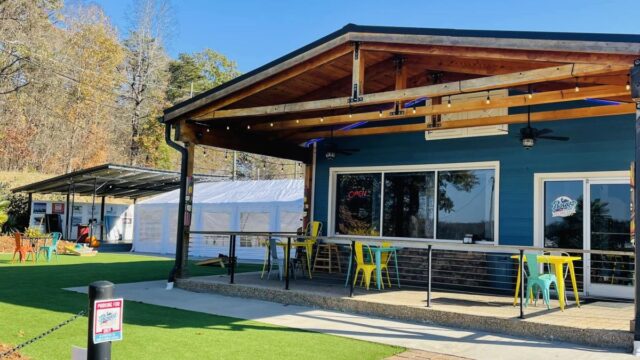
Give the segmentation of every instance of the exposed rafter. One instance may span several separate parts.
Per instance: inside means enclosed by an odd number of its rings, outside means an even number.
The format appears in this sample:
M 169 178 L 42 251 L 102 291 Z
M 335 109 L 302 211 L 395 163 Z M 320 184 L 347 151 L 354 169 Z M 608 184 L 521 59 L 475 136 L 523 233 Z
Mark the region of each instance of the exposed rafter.
M 481 126 L 494 125 L 527 123 L 527 114 L 518 114 L 516 115 L 510 115 L 450 121 L 443 122 L 440 127 L 433 127 L 428 123 L 424 123 L 400 125 L 361 128 L 348 130 L 324 131 L 316 131 L 297 134 L 295 138 L 301 141 L 315 138 L 332 136 L 336 137 L 359 136 L 417 132 L 430 131 Z M 601 106 L 563 110 L 537 112 L 531 113 L 531 122 L 566 120 L 593 117 L 635 114 L 635 104 L 619 104 L 621 105 Z
M 570 64 L 565 65 L 486 77 L 398 90 L 362 95 L 362 101 L 355 104 L 359 106 L 406 100 L 422 97 L 433 97 L 504 88 L 539 82 L 554 81 L 626 70 L 630 66 L 595 65 L 583 64 Z M 196 118 L 200 120 L 211 120 L 221 118 L 263 116 L 320 110 L 328 110 L 353 106 L 349 101 L 350 97 L 274 105 L 238 109 L 220 110 L 216 111 L 205 117 Z

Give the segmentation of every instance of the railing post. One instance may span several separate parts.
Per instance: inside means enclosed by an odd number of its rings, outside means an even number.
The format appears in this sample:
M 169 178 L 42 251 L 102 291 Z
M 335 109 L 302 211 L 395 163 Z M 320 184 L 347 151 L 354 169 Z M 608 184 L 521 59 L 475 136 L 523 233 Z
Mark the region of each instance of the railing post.
M 432 271 L 432 245 L 428 245 L 428 278 L 427 299 L 427 307 L 431 307 L 431 291 Z
M 232 238 L 233 240 L 234 235 L 229 234 L 229 245 L 228 254 L 229 260 L 227 272 L 230 277 L 231 275 L 231 265 L 233 249 L 233 243 Z
M 520 254 L 519 258 L 520 286 L 520 314 L 519 318 L 524 320 L 524 308 L 523 310 L 524 302 L 524 293 L 525 289 L 524 282 L 525 284 L 524 273 L 524 251 L 525 250 L 521 249 L 519 250 Z
M 355 241 L 351 241 L 351 258 L 348 260 L 351 262 L 350 267 L 349 281 L 350 289 L 350 297 L 353 297 L 354 291 L 354 281 L 356 269 L 355 256 Z
M 230 247 L 230 257 L 229 261 L 230 273 L 230 284 L 234 284 L 235 268 L 235 257 L 236 239 L 236 235 L 234 234 L 235 235 L 231 235 Z
M 106 342 L 95 344 L 93 341 L 94 315 L 94 304 L 96 300 L 112 299 L 114 296 L 114 284 L 108 281 L 95 281 L 89 285 L 88 295 L 89 299 L 88 318 L 88 335 L 87 358 L 89 360 L 107 360 L 111 359 L 111 342 Z
M 272 233 L 268 233 L 267 246 L 267 269 L 270 269 L 271 267 L 271 250 L 270 246 L 271 242 L 270 241 L 272 237 Z
M 289 276 L 290 270 L 289 265 L 290 261 L 291 241 L 291 237 L 287 237 L 287 244 L 285 258 L 285 263 L 284 267 L 286 272 L 285 277 L 285 289 L 289 291 Z

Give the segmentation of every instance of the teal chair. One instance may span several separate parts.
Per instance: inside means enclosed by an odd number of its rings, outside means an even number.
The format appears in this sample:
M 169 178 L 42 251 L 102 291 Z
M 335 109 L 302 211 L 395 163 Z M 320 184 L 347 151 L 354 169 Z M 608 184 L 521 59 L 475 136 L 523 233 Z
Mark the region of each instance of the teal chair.
M 41 246 L 38 252 L 37 256 L 38 258 L 41 252 L 46 256 L 47 261 L 48 263 L 51 259 L 52 256 L 55 252 L 56 260 L 57 262 L 58 260 L 57 244 L 60 239 L 61 239 L 62 235 L 62 233 L 58 232 L 53 232 L 52 235 L 52 241 L 50 246 Z
M 529 274 L 527 278 L 527 299 L 531 299 L 533 290 L 540 290 L 543 295 L 543 300 L 549 310 L 550 308 L 550 286 L 553 284 L 557 292 L 558 290 L 556 275 L 549 273 L 540 274 L 539 269 L 538 254 L 534 253 L 525 253 L 527 267 Z M 536 297 L 536 303 L 537 301 L 537 295 Z M 527 303 L 525 302 L 525 307 Z

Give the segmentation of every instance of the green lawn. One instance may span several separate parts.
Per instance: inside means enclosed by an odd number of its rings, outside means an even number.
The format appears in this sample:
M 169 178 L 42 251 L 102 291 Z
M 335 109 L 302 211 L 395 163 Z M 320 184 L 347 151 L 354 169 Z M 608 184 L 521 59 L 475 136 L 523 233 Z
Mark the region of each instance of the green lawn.
M 114 359 L 295 359 L 299 360 L 320 359 L 382 359 L 399 352 L 400 348 L 264 324 L 257 322 L 193 312 L 127 301 L 125 305 L 124 341 L 114 343 L 112 350 Z M 0 253 L 0 343 L 18 344 L 44 331 L 81 310 L 86 309 L 87 295 L 61 290 L 67 287 L 84 286 L 95 280 L 107 280 L 118 283 L 165 279 L 173 263 L 170 259 L 126 254 L 101 254 L 95 257 L 60 256 L 60 263 L 9 264 L 10 255 Z M 86 347 L 87 319 L 83 317 L 20 351 L 33 359 L 70 359 L 71 344 Z M 191 265 L 191 273 L 195 275 L 220 273 L 220 268 L 198 267 Z M 251 270 L 250 266 L 241 266 L 239 270 Z

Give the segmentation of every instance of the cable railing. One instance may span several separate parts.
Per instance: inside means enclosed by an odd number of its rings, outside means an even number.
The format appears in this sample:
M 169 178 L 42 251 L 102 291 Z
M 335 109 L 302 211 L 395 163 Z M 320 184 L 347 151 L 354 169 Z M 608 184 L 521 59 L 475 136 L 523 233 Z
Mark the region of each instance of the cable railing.
M 355 268 L 354 246 L 357 241 L 370 246 L 380 246 L 384 242 L 390 242 L 397 250 L 397 273 L 395 266 L 388 266 L 392 280 L 398 275 L 403 288 L 425 291 L 427 306 L 432 306 L 432 294 L 433 290 L 477 294 L 507 295 L 518 298 L 520 305 L 520 316 L 524 317 L 523 303 L 527 281 L 521 281 L 517 290 L 518 277 L 529 278 L 527 267 L 523 260 L 527 253 L 536 253 L 541 261 L 541 268 L 546 274 L 555 272 L 553 264 L 545 263 L 544 254 L 556 254 L 565 253 L 576 258 L 571 262 L 575 278 L 575 291 L 582 297 L 597 299 L 611 299 L 610 293 L 604 291 L 604 297 L 588 290 L 593 287 L 612 287 L 633 294 L 634 260 L 635 252 L 623 251 L 549 248 L 530 246 L 475 244 L 467 244 L 429 240 L 385 239 L 362 237 L 346 237 L 306 236 L 291 232 L 191 231 L 190 254 L 201 253 L 208 247 L 200 237 L 214 236 L 227 239 L 224 249 L 229 260 L 230 283 L 234 283 L 238 244 L 248 237 L 259 238 L 258 246 L 253 246 L 261 255 L 267 269 L 271 259 L 266 248 L 269 238 L 277 238 L 280 243 L 279 247 L 285 258 L 285 290 L 291 286 L 289 266 L 291 259 L 306 259 L 306 249 L 295 245 L 306 240 L 335 245 L 338 251 L 336 257 L 340 271 L 313 271 L 317 247 L 311 255 L 312 283 L 345 284 L 345 291 L 352 297 L 354 293 L 353 271 L 347 272 L 351 262 L 351 269 Z M 563 282 L 567 298 L 574 299 L 574 285 L 568 270 L 570 263 L 564 263 L 561 274 L 555 274 L 558 280 Z M 224 248 L 218 245 L 218 251 Z

